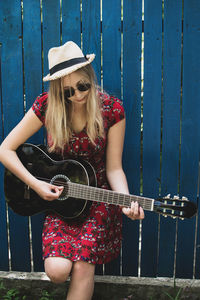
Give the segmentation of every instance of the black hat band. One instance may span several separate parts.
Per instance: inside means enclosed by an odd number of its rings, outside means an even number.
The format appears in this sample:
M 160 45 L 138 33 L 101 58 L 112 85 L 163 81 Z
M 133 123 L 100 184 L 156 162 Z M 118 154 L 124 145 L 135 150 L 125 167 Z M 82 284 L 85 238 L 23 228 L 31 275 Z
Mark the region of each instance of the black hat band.
M 51 76 L 52 74 L 53 76 L 53 74 L 66 68 L 68 68 L 74 65 L 81 63 L 87 62 L 87 58 L 85 57 L 80 57 L 78 58 L 74 58 L 67 61 L 65 61 L 56 65 L 49 70 Z

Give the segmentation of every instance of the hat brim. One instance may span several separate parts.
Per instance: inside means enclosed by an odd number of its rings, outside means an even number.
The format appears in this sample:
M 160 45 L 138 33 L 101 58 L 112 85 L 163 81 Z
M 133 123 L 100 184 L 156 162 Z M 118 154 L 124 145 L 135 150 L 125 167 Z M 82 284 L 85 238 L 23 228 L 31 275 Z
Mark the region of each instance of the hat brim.
M 95 56 L 95 54 L 88 54 L 90 55 L 86 55 L 87 61 L 83 63 L 76 64 L 72 66 L 59 71 L 54 73 L 53 75 L 48 74 L 48 75 L 43 78 L 43 80 L 44 82 L 58 79 L 70 74 L 75 71 L 89 64 L 94 60 Z

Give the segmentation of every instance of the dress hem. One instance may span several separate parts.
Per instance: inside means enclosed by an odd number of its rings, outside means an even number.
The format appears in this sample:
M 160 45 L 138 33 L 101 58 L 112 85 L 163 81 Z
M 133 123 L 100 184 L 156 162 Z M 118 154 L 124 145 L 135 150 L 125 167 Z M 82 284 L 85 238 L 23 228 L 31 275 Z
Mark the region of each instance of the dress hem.
M 118 257 L 120 253 L 115 253 L 117 254 L 113 255 L 111 259 L 109 258 L 110 259 L 106 259 L 103 261 L 104 260 L 99 260 L 95 262 L 92 260 L 88 258 L 83 257 L 79 257 L 76 259 L 72 259 L 72 257 L 68 256 L 61 255 L 57 255 L 49 253 L 49 254 L 44 257 L 43 255 L 43 260 L 44 260 L 49 257 L 59 257 L 67 259 L 73 262 L 81 261 L 89 263 L 96 265 L 101 265 L 106 264 L 110 262 Z

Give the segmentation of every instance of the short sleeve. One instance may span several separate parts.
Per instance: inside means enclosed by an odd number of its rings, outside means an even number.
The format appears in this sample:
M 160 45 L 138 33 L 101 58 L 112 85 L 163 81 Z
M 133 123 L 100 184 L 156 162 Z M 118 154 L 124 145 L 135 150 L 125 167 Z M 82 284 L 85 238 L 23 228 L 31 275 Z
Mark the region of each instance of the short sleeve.
M 45 114 L 47 107 L 47 102 L 48 94 L 46 93 L 45 93 L 41 94 L 41 95 L 37 97 L 32 106 L 32 109 L 33 111 L 43 124 L 45 124 Z
M 111 111 L 110 122 L 110 126 L 112 126 L 116 123 L 125 118 L 125 112 L 122 101 L 120 99 L 113 97 L 110 98 L 112 103 L 111 106 L 112 107 Z
M 121 120 L 125 118 L 125 112 L 122 101 L 119 99 L 115 97 L 111 96 L 106 93 L 99 93 L 103 103 L 103 111 L 105 126 L 107 129 L 115 124 Z

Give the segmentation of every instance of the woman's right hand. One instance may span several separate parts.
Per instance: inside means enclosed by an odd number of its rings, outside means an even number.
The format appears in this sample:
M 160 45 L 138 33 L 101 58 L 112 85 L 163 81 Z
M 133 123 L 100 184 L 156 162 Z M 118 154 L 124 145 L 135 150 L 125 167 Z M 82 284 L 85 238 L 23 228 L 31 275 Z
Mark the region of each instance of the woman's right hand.
M 59 197 L 62 193 L 64 188 L 63 186 L 59 186 L 53 185 L 44 181 L 38 180 L 37 181 L 33 188 L 36 193 L 43 199 L 48 201 L 52 201 L 59 198 Z

